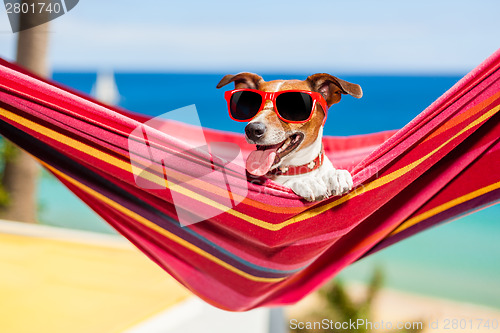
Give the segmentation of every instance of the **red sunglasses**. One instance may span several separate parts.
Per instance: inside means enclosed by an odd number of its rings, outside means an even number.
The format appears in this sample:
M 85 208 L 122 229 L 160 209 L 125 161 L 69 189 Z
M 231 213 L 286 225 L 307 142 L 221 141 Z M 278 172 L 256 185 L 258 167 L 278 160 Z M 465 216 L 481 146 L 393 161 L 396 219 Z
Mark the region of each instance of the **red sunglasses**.
M 230 116 L 234 121 L 245 122 L 249 121 L 257 115 L 264 107 L 266 100 L 272 101 L 277 116 L 283 121 L 289 123 L 305 123 L 311 119 L 317 102 L 321 106 L 325 114 L 323 125 L 325 123 L 328 107 L 326 102 L 321 93 L 303 90 L 288 90 L 273 92 L 265 92 L 253 89 L 236 89 L 225 92 L 225 99 L 227 100 Z

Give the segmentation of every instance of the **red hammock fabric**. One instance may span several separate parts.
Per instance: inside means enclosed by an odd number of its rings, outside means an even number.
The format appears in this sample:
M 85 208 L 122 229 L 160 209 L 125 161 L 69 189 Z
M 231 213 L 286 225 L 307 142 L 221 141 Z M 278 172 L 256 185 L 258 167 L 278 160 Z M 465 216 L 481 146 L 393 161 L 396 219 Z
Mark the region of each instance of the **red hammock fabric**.
M 337 168 L 348 168 L 352 172 L 356 189 L 341 197 L 333 197 L 318 203 L 306 203 L 289 190 L 264 179 L 247 181 L 243 167 L 226 154 L 220 142 L 239 145 L 244 159 L 250 148 L 241 135 L 206 129 L 201 137 L 199 128 L 171 121 L 159 122 L 160 129 L 151 127 L 147 117 L 102 105 L 83 95 L 36 77 L 5 61 L 0 61 L 0 133 L 30 153 L 86 203 L 160 266 L 195 294 L 215 306 L 228 310 L 241 311 L 267 305 L 278 305 L 296 302 L 356 260 L 427 228 L 494 203 L 500 198 L 500 116 L 500 52 L 497 51 L 401 130 L 342 138 L 326 137 L 324 143 L 325 151 Z M 181 226 L 181 217 L 186 221 L 198 222 Z

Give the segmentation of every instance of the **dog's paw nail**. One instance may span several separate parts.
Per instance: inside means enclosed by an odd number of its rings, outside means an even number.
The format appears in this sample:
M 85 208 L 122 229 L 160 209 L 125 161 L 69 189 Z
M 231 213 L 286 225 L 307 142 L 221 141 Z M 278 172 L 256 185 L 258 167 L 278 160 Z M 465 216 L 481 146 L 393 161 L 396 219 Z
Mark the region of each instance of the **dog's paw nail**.
M 337 170 L 336 174 L 338 181 L 338 194 L 336 195 L 342 195 L 348 192 L 352 189 L 352 178 L 350 174 L 347 170 Z

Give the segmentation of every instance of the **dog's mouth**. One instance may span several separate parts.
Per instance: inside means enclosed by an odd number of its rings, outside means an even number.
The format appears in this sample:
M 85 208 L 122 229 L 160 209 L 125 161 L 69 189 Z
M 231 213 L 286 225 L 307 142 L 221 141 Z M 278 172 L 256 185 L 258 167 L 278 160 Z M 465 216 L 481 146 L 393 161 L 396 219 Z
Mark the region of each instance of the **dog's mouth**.
M 282 158 L 289 154 L 297 148 L 304 139 L 304 133 L 296 132 L 291 135 L 281 142 L 274 145 L 257 145 L 256 150 L 251 152 L 246 161 L 246 168 L 249 173 L 256 176 L 262 176 L 269 172 L 269 171 L 280 162 Z

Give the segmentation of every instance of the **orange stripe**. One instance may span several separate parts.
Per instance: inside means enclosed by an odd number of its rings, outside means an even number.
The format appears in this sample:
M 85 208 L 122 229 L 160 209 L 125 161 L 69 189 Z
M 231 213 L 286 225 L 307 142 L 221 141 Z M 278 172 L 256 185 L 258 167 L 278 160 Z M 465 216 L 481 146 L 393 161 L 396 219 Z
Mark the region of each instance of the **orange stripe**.
M 487 99 L 472 107 L 459 115 L 449 119 L 446 123 L 439 127 L 424 140 L 422 142 L 426 142 L 448 130 L 462 123 L 481 111 L 486 109 L 497 100 L 500 96 L 500 92 L 499 92 Z
M 365 238 L 348 252 L 352 254 L 352 253 L 365 250 L 372 247 L 377 243 L 383 240 L 388 239 L 409 228 L 434 216 L 465 202 L 472 200 L 477 197 L 496 190 L 500 188 L 500 182 L 497 182 L 471 192 L 442 204 L 417 215 L 412 218 L 406 220 L 400 224 L 392 231 L 389 230 L 394 226 L 390 226 L 374 233 Z
M 496 182 L 487 186 L 453 199 L 436 207 L 430 209 L 404 222 L 396 229 L 391 233 L 391 237 L 392 236 L 436 215 L 441 213 L 454 207 L 458 205 L 476 198 L 480 196 L 500 188 L 500 182 Z
M 494 115 L 500 110 L 500 106 L 497 106 L 484 114 L 463 128 L 457 133 L 433 150 L 425 155 L 401 168 L 374 180 L 359 190 L 351 192 L 334 201 L 313 208 L 297 215 L 279 224 L 272 225 L 274 230 L 279 226 L 281 228 L 288 225 L 314 217 L 357 196 L 376 189 L 396 180 L 415 168 L 438 152 L 454 140 L 473 128 L 482 124 Z

